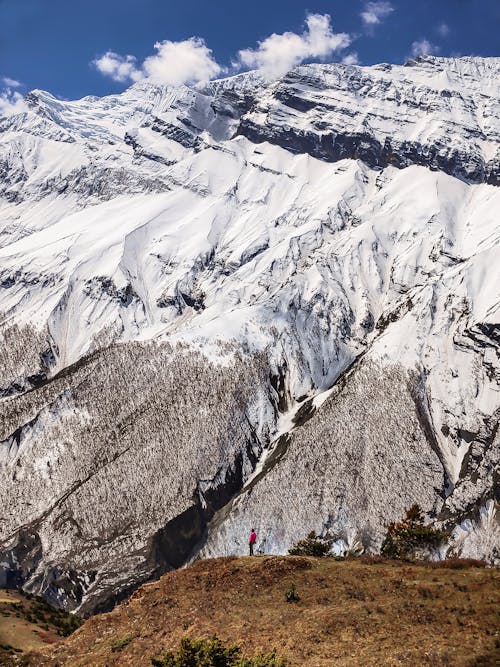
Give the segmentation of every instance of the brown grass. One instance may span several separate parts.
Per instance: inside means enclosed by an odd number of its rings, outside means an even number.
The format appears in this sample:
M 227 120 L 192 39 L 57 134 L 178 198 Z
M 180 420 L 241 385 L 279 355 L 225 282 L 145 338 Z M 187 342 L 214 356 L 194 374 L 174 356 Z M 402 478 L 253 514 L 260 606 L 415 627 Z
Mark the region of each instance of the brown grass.
M 159 581 L 143 586 L 129 600 L 110 613 L 91 618 L 69 638 L 32 656 L 24 665 L 61 667 L 150 667 L 152 657 L 178 645 L 182 636 L 207 637 L 215 633 L 226 641 L 240 643 L 248 655 L 276 649 L 291 667 L 307 665 L 313 667 L 356 667 L 386 665 L 470 667 L 495 665 L 499 654 L 498 614 L 500 574 L 498 570 L 472 566 L 461 568 L 389 562 L 337 561 L 299 557 L 249 557 L 199 561 L 192 566 L 166 575 Z M 285 601 L 285 592 L 294 583 L 300 600 L 292 604 Z M 112 648 L 125 637 L 131 638 L 118 653 Z
M 31 613 L 34 602 L 22 594 L 11 590 L 0 590 L 0 665 L 7 665 L 14 664 L 12 660 L 13 656 L 17 656 L 23 652 L 39 648 L 48 643 L 54 643 L 57 639 L 56 630 L 50 622 L 47 624 L 48 630 L 44 628 L 45 624 L 30 616 L 32 621 L 28 620 L 27 615 Z

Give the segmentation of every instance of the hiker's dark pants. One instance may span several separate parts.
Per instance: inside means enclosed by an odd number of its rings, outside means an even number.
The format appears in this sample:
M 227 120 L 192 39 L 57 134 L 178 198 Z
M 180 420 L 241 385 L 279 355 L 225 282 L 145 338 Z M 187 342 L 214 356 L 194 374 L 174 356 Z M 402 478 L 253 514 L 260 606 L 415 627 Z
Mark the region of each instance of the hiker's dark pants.
M 254 545 L 253 543 L 249 543 L 249 555 L 252 556 L 254 555 Z

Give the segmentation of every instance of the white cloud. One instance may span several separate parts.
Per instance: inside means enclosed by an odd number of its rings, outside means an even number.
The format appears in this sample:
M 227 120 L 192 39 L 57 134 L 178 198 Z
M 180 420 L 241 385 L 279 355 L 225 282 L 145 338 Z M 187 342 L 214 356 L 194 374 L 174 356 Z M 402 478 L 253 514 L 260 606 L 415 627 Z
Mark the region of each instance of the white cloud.
M 259 43 L 256 49 L 245 49 L 239 51 L 236 66 L 259 69 L 265 78 L 272 79 L 283 75 L 292 68 L 307 59 L 323 59 L 338 51 L 347 47 L 351 42 L 351 37 L 345 33 L 333 33 L 329 15 L 309 14 L 306 19 L 306 29 L 301 35 L 291 32 L 280 34 L 274 33 Z
M 436 29 L 439 35 L 443 37 L 445 37 L 449 34 L 450 30 L 449 26 L 445 23 L 444 22 L 440 24 L 439 24 Z
M 146 58 L 142 65 L 138 64 L 136 57 L 132 55 L 121 55 L 112 51 L 108 51 L 102 56 L 96 59 L 92 63 L 100 73 L 118 82 L 135 82 L 146 77 L 163 84 L 176 86 L 193 83 L 205 82 L 222 72 L 222 67 L 213 59 L 212 52 L 201 38 L 194 37 L 180 42 L 165 41 L 157 42 L 154 46 L 157 53 Z
M 146 58 L 141 65 L 133 55 L 122 55 L 110 50 L 90 63 L 101 73 L 118 82 L 134 82 L 147 77 L 159 83 L 176 86 L 186 84 L 204 83 L 217 76 L 227 72 L 214 58 L 211 50 L 201 38 L 193 37 L 187 40 L 176 42 L 167 40 L 155 43 L 156 53 Z M 246 49 L 239 51 L 237 61 L 232 64 L 236 69 L 249 68 L 259 69 L 266 78 L 272 79 L 284 74 L 294 66 L 308 59 L 323 59 L 347 47 L 351 42 L 351 37 L 345 33 L 333 33 L 329 15 L 309 14 L 306 19 L 306 28 L 302 34 L 287 32 L 280 34 L 273 34 L 261 41 L 255 49 Z M 357 54 L 350 54 L 345 62 L 357 62 Z
M 436 55 L 439 51 L 439 47 L 433 44 L 425 38 L 413 42 L 411 48 L 413 57 L 416 57 L 422 55 Z
M 362 11 L 360 15 L 365 26 L 371 28 L 376 25 L 381 23 L 384 18 L 394 11 L 394 9 L 390 2 L 383 0 L 378 0 L 380 1 L 367 2 L 364 7 L 364 11 Z
M 4 84 L 8 87 L 13 88 L 17 88 L 21 86 L 21 82 L 18 81 L 14 79 L 8 77 L 4 77 L 2 80 Z
M 360 63 L 359 57 L 357 53 L 358 52 L 353 52 L 346 55 L 346 56 L 342 58 L 342 63 L 348 65 L 356 65 Z
M 8 86 L 5 90 L 0 90 L 0 117 L 5 116 L 9 116 L 17 113 L 21 113 L 27 110 L 27 106 L 22 95 Z M 17 81 L 16 84 L 21 85 Z M 3 79 L 5 82 L 7 79 Z
M 99 58 L 94 60 L 92 63 L 102 75 L 108 76 L 115 81 L 120 82 L 137 81 L 143 76 L 141 71 L 136 67 L 137 63 L 137 59 L 131 55 L 123 56 L 110 50 Z
M 155 44 L 156 54 L 145 59 L 143 66 L 143 71 L 145 75 L 160 83 L 176 86 L 184 84 L 206 82 L 222 72 L 222 68 L 214 59 L 211 51 L 202 39 L 193 37 L 187 40 L 176 42 L 166 40 Z

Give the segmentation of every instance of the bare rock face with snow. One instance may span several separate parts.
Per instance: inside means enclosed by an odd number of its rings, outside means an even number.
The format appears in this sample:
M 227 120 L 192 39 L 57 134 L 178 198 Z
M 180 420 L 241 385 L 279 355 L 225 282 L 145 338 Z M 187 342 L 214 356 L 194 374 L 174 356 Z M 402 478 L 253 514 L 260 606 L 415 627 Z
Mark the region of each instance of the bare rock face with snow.
M 172 88 L 141 81 L 120 95 L 66 102 L 38 90 L 27 95 L 28 112 L 0 119 L 0 504 L 0 580 L 43 595 L 54 603 L 87 613 L 106 608 L 141 582 L 198 555 L 244 553 L 248 529 L 256 527 L 261 550 L 280 554 L 311 530 L 333 537 L 338 552 L 359 544 L 377 551 L 386 525 L 415 502 L 451 532 L 451 551 L 498 560 L 500 530 L 496 513 L 500 435 L 500 281 L 498 212 L 500 208 L 500 59 L 424 57 L 400 66 L 305 65 L 270 84 L 252 72 L 212 83 L 202 88 Z

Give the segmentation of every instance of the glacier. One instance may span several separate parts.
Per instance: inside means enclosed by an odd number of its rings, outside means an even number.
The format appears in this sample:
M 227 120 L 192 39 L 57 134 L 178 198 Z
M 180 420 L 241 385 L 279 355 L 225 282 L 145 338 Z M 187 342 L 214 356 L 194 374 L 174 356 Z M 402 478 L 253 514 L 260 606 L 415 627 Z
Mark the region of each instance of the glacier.
M 197 557 L 244 553 L 249 528 L 256 527 L 261 551 L 281 554 L 313 528 L 345 549 L 356 542 L 376 552 L 387 526 L 415 502 L 451 533 L 450 553 L 499 560 L 498 486 L 500 391 L 500 224 L 500 58 L 447 58 L 424 56 L 402 65 L 303 64 L 272 83 L 253 71 L 190 88 L 161 86 L 145 79 L 119 95 L 65 102 L 37 89 L 26 96 L 28 111 L 0 119 L 0 498 L 0 581 L 41 595 L 56 604 L 85 614 L 108 608 L 142 582 Z

